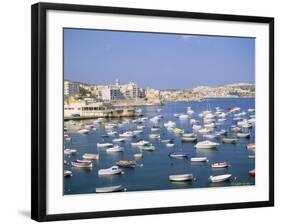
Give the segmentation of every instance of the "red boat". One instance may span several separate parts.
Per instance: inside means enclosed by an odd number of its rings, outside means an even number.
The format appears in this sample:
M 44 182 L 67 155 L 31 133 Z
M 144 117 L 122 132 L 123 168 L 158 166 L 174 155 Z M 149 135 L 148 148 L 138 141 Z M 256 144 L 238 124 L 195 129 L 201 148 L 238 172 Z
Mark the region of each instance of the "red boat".
M 248 172 L 249 176 L 255 177 L 255 169 L 251 170 Z

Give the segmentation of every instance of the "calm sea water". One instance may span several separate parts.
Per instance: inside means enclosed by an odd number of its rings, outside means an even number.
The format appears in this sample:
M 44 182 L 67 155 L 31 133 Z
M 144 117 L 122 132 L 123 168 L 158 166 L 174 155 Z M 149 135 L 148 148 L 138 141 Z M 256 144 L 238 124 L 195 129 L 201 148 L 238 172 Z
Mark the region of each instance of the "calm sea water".
M 143 133 L 132 139 L 120 144 L 124 149 L 124 153 L 108 153 L 103 149 L 97 149 L 96 144 L 103 142 L 111 142 L 114 137 L 102 138 L 101 136 L 107 132 L 104 128 L 104 124 L 97 125 L 97 130 L 85 135 L 77 133 L 77 130 L 69 130 L 68 135 L 72 138 L 71 142 L 65 142 L 65 148 L 72 148 L 78 151 L 76 155 L 68 156 L 64 156 L 65 162 L 64 169 L 73 171 L 73 177 L 64 177 L 64 194 L 95 193 L 96 187 L 104 187 L 108 186 L 123 185 L 129 191 L 194 188 L 246 185 L 255 185 L 255 178 L 248 175 L 248 171 L 255 168 L 255 160 L 247 158 L 250 153 L 245 147 L 246 144 L 255 142 L 255 126 L 251 130 L 251 137 L 248 139 L 241 139 L 235 144 L 222 144 L 221 139 L 211 140 L 221 143 L 217 150 L 211 149 L 194 149 L 194 143 L 182 143 L 179 136 L 163 127 L 160 131 L 152 133 L 159 133 L 162 139 L 174 139 L 175 143 L 175 147 L 169 148 L 159 141 L 150 139 L 148 135 L 150 134 L 153 123 L 148 120 L 143 124 L 146 126 Z M 198 114 L 207 108 L 207 102 L 177 102 L 155 107 L 142 107 L 144 116 L 149 118 L 160 114 L 164 116 L 158 125 L 163 126 L 163 123 L 169 120 L 175 121 L 178 127 L 184 129 L 186 133 L 191 131 L 191 124 L 186 120 L 180 120 L 172 115 L 175 113 L 186 113 L 187 106 L 191 106 L 195 113 L 194 118 L 198 119 Z M 131 169 L 124 169 L 124 174 L 120 175 L 102 176 L 97 175 L 98 169 L 108 168 L 113 165 L 119 160 L 127 159 L 134 160 L 134 155 L 139 149 L 132 147 L 130 143 L 139 139 L 143 139 L 149 141 L 157 148 L 152 152 L 143 151 L 143 159 L 137 161 L 144 166 Z M 245 98 L 241 99 L 235 98 L 231 99 L 216 99 L 208 100 L 211 108 L 219 107 L 222 109 L 229 107 L 240 107 L 242 112 L 250 108 L 255 108 L 255 99 Z M 82 169 L 71 167 L 70 162 L 76 159 L 80 159 L 84 153 L 100 153 L 100 161 L 94 161 L 94 165 L 92 169 Z M 209 163 L 191 163 L 189 159 L 173 159 L 168 156 L 169 153 L 180 150 L 192 156 L 205 156 L 209 158 Z M 192 173 L 196 179 L 195 181 L 175 183 L 169 181 L 169 175 L 185 173 Z M 210 184 L 208 180 L 210 175 L 220 175 L 228 173 L 233 175 L 233 181 L 216 184 Z M 212 169 L 210 163 L 228 161 L 232 165 L 226 169 Z M 130 123 L 116 129 L 118 133 L 130 130 L 136 130 L 136 124 Z M 226 122 L 217 128 L 229 130 L 230 125 L 235 124 L 232 116 L 228 116 Z M 86 124 L 93 124 L 93 120 L 88 120 L 84 121 L 75 121 L 76 127 Z M 112 119 L 105 122 L 121 122 L 123 119 Z M 198 141 L 205 140 L 202 136 Z M 231 137 L 231 132 L 227 135 Z M 248 114 L 244 117 L 248 118 Z M 157 110 L 161 108 L 160 112 Z

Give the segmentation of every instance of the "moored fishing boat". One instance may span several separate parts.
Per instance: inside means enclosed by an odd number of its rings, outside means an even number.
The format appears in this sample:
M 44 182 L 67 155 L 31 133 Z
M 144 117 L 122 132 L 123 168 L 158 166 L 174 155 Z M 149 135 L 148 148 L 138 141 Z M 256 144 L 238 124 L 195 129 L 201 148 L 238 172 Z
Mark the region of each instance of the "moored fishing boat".
M 223 143 L 234 144 L 236 143 L 238 139 L 236 138 L 223 138 L 222 141 Z
M 143 155 L 141 154 L 143 153 L 135 153 L 134 156 L 135 159 L 141 159 Z
M 226 162 L 218 162 L 220 163 L 215 163 L 211 164 L 211 167 L 214 168 L 226 168 L 230 165 Z
M 174 128 L 176 125 L 176 123 L 170 120 L 168 122 L 164 123 L 164 127 L 169 128 Z
M 121 174 L 122 172 L 122 170 L 117 166 L 113 166 L 111 167 L 106 169 L 102 169 L 98 170 L 98 175 L 112 175 Z
M 88 134 L 90 131 L 87 129 L 81 129 L 77 131 L 79 132 L 77 133 L 84 134 Z
M 174 158 L 186 158 L 189 156 L 185 153 L 181 152 L 172 152 L 174 153 L 170 153 L 169 156 L 169 157 Z
M 248 158 L 251 159 L 255 159 L 255 155 L 250 155 L 252 154 L 248 155 Z
M 68 177 L 72 176 L 72 171 L 68 170 L 64 170 L 64 177 Z
M 246 145 L 247 150 L 254 150 L 255 148 L 255 143 L 251 143 Z
M 209 128 L 202 128 L 198 130 L 197 131 L 201 134 L 207 134 L 213 131 L 213 129 Z
M 185 114 L 180 114 L 179 117 L 180 120 L 185 120 L 189 118 L 189 115 Z
M 183 134 L 184 132 L 184 130 L 179 128 L 174 128 L 172 129 L 174 133 L 179 134 Z
M 118 143 L 123 142 L 125 142 L 126 139 L 124 138 L 115 138 L 117 139 L 113 139 L 112 142 Z
M 99 154 L 96 154 L 86 153 L 84 154 L 83 154 L 82 158 L 86 160 L 99 160 Z
M 197 137 L 181 137 L 181 141 L 184 142 L 196 142 L 197 141 Z
M 140 146 L 149 145 L 149 142 L 144 140 L 140 140 L 136 142 L 132 142 L 131 145 L 134 146 Z
M 76 161 L 71 161 L 71 165 L 74 167 L 81 168 L 92 168 L 93 164 L 90 160 L 74 160 Z
M 155 146 L 151 145 L 143 145 L 141 148 L 142 150 L 147 151 L 154 151 L 156 149 Z
M 106 152 L 112 153 L 119 152 L 123 152 L 124 150 L 124 148 L 118 145 L 116 145 L 112 147 L 106 149 Z
M 75 149 L 64 149 L 64 154 L 67 155 L 72 155 L 77 153 L 77 150 Z
M 166 147 L 174 147 L 176 145 L 173 143 L 168 143 L 167 142 Z
M 97 147 L 100 148 L 104 148 L 111 147 L 114 145 L 111 143 L 97 143 Z
M 247 133 L 241 132 L 237 132 L 236 135 L 238 138 L 250 138 L 250 132 L 245 132 Z
M 106 193 L 115 192 L 119 192 L 124 190 L 124 187 L 121 185 L 115 185 L 117 186 L 102 187 L 100 187 L 96 188 L 96 193 Z
M 207 140 L 207 141 L 198 142 L 195 146 L 195 148 L 206 149 L 217 148 L 215 147 L 219 146 L 219 143 L 213 142 Z
M 154 139 L 158 139 L 159 141 L 160 137 L 160 134 L 149 134 L 149 138 Z
M 192 162 L 208 162 L 208 158 L 206 157 L 191 157 L 190 160 Z
M 136 161 L 132 160 L 121 160 L 117 162 L 116 161 L 116 165 L 119 167 L 126 168 L 135 168 L 136 166 Z
M 159 131 L 161 128 L 158 126 L 153 126 L 151 129 L 151 131 Z
M 175 175 L 170 175 L 169 178 L 170 181 L 180 182 L 183 181 L 188 181 L 193 180 L 193 174 L 177 174 Z
M 226 181 L 231 180 L 229 179 L 233 176 L 230 174 L 223 174 L 225 175 L 210 176 L 209 178 L 210 182 L 215 183 L 223 182 Z
M 133 131 L 129 131 L 119 134 L 120 137 L 127 137 L 125 138 L 129 137 L 127 138 L 133 137 L 137 136 L 136 135 Z
M 248 172 L 249 176 L 255 177 L 255 169 L 253 169 Z

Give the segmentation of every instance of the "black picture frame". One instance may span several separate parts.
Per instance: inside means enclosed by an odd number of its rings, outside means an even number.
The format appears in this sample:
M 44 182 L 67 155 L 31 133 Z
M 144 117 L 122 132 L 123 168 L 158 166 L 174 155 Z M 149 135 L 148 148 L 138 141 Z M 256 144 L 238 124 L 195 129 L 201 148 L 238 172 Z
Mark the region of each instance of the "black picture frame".
M 129 8 L 95 6 L 66 4 L 43 3 L 32 4 L 31 23 L 32 29 L 31 34 L 32 38 L 31 59 L 32 59 L 31 70 L 32 81 L 31 86 L 32 103 L 31 108 L 32 113 L 31 116 L 32 137 L 31 174 L 32 178 L 31 183 L 31 218 L 37 221 L 46 221 L 79 219 L 124 216 L 171 213 L 214 210 L 261 207 L 274 206 L 274 18 L 268 17 L 264 17 L 201 13 L 177 11 L 171 11 Z M 46 212 L 46 149 L 47 139 L 46 141 L 47 114 L 46 95 L 47 97 L 46 78 L 46 14 L 48 10 L 57 10 L 81 12 L 95 12 L 117 14 L 134 15 L 176 18 L 187 18 L 211 20 L 224 21 L 247 22 L 261 23 L 269 25 L 269 119 L 269 183 L 269 201 L 263 201 L 206 205 L 168 207 L 107 211 L 48 215 Z

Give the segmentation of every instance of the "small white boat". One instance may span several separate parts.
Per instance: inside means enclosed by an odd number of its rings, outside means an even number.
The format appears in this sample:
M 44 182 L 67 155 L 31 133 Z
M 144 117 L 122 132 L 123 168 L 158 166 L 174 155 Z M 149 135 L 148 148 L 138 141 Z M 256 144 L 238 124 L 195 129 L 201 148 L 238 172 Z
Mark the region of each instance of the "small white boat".
M 229 179 L 233 176 L 230 174 L 223 174 L 225 175 L 210 176 L 209 178 L 210 182 L 214 183 L 223 182 L 229 180 L 231 180 Z
M 188 107 L 187 110 L 187 114 L 189 115 L 193 115 L 194 113 L 194 112 L 191 107 Z
M 191 157 L 190 161 L 191 159 L 191 162 L 208 162 L 208 158 L 206 157 Z
M 183 134 L 184 132 L 184 130 L 179 128 L 174 128 L 172 129 L 174 133 L 179 134 Z
M 137 135 L 132 131 L 129 131 L 125 132 L 121 134 L 118 135 L 121 137 L 126 137 L 127 138 L 134 137 Z
M 185 153 L 181 152 L 173 152 L 175 153 L 171 153 L 170 152 L 169 157 L 174 158 L 186 158 L 189 156 Z
M 133 134 L 137 135 L 143 133 L 143 130 L 133 130 L 133 132 L 132 130 Z
M 142 146 L 150 144 L 149 143 L 149 142 L 144 140 L 140 140 L 136 142 L 132 142 L 131 145 L 134 146 Z
M 222 162 L 218 163 L 215 163 L 211 164 L 211 167 L 214 168 L 226 168 L 230 165 L 226 162 Z
M 185 133 L 181 136 L 184 137 L 189 138 L 196 137 L 196 134 L 194 133 Z
M 247 150 L 254 150 L 256 147 L 255 143 L 251 143 L 246 145 Z
M 124 138 L 115 138 L 117 139 L 113 139 L 112 142 L 118 143 L 123 142 L 125 142 L 126 139 Z
M 68 177 L 72 176 L 72 171 L 68 170 L 64 170 L 64 177 Z
M 196 131 L 201 129 L 201 126 L 199 125 L 193 125 L 192 128 L 193 130 L 197 130 Z
M 155 146 L 151 145 L 145 145 L 141 147 L 142 150 L 147 151 L 154 151 L 156 149 Z
M 175 117 L 179 117 L 179 114 L 175 113 L 174 116 Z
M 111 131 L 106 133 L 108 134 L 106 135 L 112 136 L 117 135 L 117 132 L 115 131 Z
M 113 147 L 111 147 L 106 149 L 106 152 L 112 153 L 115 152 L 113 153 L 118 152 L 123 152 L 124 150 L 124 148 L 117 145 Z
M 207 128 L 214 128 L 215 127 L 215 123 L 207 123 L 209 124 L 204 124 L 204 127 Z
M 139 125 L 138 124 L 137 129 L 141 130 L 145 128 L 145 126 L 143 125 Z
M 124 190 L 124 187 L 121 185 L 115 185 L 117 186 L 102 187 L 96 188 L 96 193 L 106 193 L 115 192 L 119 192 Z
M 161 142 L 164 143 L 172 143 L 174 141 L 171 139 L 162 139 Z
M 117 124 L 111 123 L 109 123 L 105 125 L 105 129 L 113 129 L 117 127 Z
M 209 128 L 202 128 L 197 131 L 202 134 L 207 134 L 213 131 L 213 129 Z
M 251 159 L 255 159 L 255 155 L 248 155 L 248 158 Z
M 195 146 L 195 148 L 204 149 L 208 149 L 215 148 L 220 145 L 218 144 L 220 143 L 212 142 L 207 140 L 207 141 L 198 142 Z
M 111 143 L 97 143 L 97 147 L 100 148 L 104 148 L 111 147 L 114 145 Z
M 76 161 L 72 161 L 71 164 L 73 167 L 82 168 L 92 168 L 93 164 L 90 160 L 74 160 Z
M 160 134 L 151 134 L 150 133 L 149 138 L 154 139 L 160 139 Z
M 204 134 L 203 137 L 211 139 L 214 139 L 218 137 L 217 135 L 213 134 Z
M 178 181 L 176 182 L 186 181 L 193 180 L 193 174 L 178 174 L 176 175 L 170 175 L 169 178 L 170 181 L 176 181 L 174 182 Z
M 122 170 L 117 166 L 113 166 L 111 167 L 106 169 L 102 169 L 98 170 L 98 175 L 112 175 L 121 174 L 122 172 Z
M 238 132 L 237 134 L 236 132 L 236 136 L 239 138 L 249 138 L 250 136 L 250 132 L 242 133 L 244 132 Z
M 189 115 L 185 114 L 181 114 L 180 116 L 179 114 L 179 119 L 184 120 L 188 119 L 189 117 Z
M 77 150 L 75 149 L 64 149 L 64 154 L 67 155 L 72 155 L 77 153 Z
M 241 131 L 241 128 L 234 126 L 232 126 L 231 129 L 232 132 L 237 132 Z
M 99 154 L 96 154 L 86 153 L 84 154 L 83 154 L 82 158 L 86 160 L 99 160 Z
M 174 147 L 176 145 L 173 143 L 168 143 L 167 142 L 166 147 Z
M 151 131 L 159 131 L 161 128 L 158 126 L 153 126 L 151 129 Z
M 169 120 L 168 122 L 164 123 L 164 127 L 169 128 L 174 128 L 176 125 L 176 123 L 172 121 Z
M 181 137 L 181 141 L 184 142 L 196 142 L 197 141 L 197 137 Z
M 135 159 L 141 159 L 143 155 L 141 154 L 143 153 L 135 153 L 134 156 Z
M 255 112 L 255 109 L 251 108 L 250 109 L 249 107 L 248 112 L 253 113 L 251 112 Z
M 84 134 L 89 134 L 90 131 L 87 129 L 81 129 L 77 131 L 79 132 L 77 133 Z

